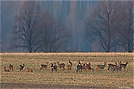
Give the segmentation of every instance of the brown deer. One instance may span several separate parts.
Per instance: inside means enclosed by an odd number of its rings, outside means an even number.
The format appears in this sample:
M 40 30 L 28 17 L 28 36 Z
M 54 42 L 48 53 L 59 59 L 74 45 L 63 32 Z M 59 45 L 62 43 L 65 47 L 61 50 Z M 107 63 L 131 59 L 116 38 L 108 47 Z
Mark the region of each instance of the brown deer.
M 10 72 L 8 68 L 7 70 L 6 67 L 4 67 L 5 72 Z
M 46 70 L 47 67 L 49 62 L 46 62 L 46 66 L 45 64 L 41 64 L 40 66 L 40 70 L 44 68 Z
M 119 71 L 120 70 L 121 71 L 120 63 L 119 62 L 117 66 L 117 62 L 114 63 L 116 64 L 108 64 L 108 70 L 111 69 L 113 71 Z
M 65 71 L 65 64 L 64 63 L 60 63 L 60 65 L 58 61 L 57 63 L 60 69 L 64 69 Z
M 72 64 L 72 63 L 69 59 L 69 65 L 67 65 L 67 69 L 70 70 L 71 70 Z
M 88 70 L 92 70 L 93 73 L 94 69 L 92 67 L 91 69 L 91 64 L 89 63 L 87 64 L 86 62 L 86 67 Z
M 28 67 L 27 68 L 28 73 L 29 72 L 33 72 L 33 70 Z
M 108 64 L 108 70 L 112 68 L 110 67 L 117 66 L 117 62 L 114 63 L 116 64 Z
M 87 63 L 82 63 L 82 69 L 85 70 L 87 69 L 86 64 Z
M 98 70 L 102 69 L 103 70 L 105 68 L 106 64 L 106 62 L 104 62 L 104 65 L 98 65 L 96 66 L 96 70 Z
M 121 70 L 121 67 L 116 65 L 115 66 L 111 66 L 111 70 L 114 71 L 116 70 L 117 71 Z
M 24 65 L 20 65 L 20 71 L 23 70 L 25 65 L 23 64 Z
M 120 60 L 120 64 L 121 69 L 124 68 L 125 69 L 128 63 L 127 61 L 125 64 L 122 64 Z
M 13 65 L 10 64 L 9 67 L 10 72 L 12 70 L 13 72 Z

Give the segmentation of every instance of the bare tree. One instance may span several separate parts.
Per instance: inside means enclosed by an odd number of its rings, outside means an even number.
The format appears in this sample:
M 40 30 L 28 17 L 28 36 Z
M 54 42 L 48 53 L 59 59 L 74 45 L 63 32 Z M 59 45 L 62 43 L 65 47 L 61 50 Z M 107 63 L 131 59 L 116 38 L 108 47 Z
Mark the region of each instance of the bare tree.
M 132 52 L 133 50 L 134 43 L 133 42 L 134 30 L 133 26 L 134 16 L 133 1 L 127 1 L 123 2 L 124 1 L 120 2 L 120 5 L 118 13 L 119 14 L 118 19 L 118 21 L 116 25 L 117 29 L 118 36 L 118 40 L 119 46 L 122 46 L 125 50 L 127 52 Z
M 67 41 L 69 37 L 69 33 L 64 26 L 59 20 L 54 18 L 52 14 L 50 14 L 50 12 L 46 10 L 46 11 L 41 10 L 41 7 L 37 2 L 33 1 L 25 1 L 22 5 L 17 16 L 16 15 L 16 19 L 15 32 L 14 30 L 16 37 L 16 43 L 15 47 L 20 47 L 28 50 L 28 52 L 34 52 L 39 51 L 48 52 L 52 52 L 56 51 L 61 50 L 61 49 Z
M 18 47 L 23 48 L 28 50 L 28 52 L 33 52 L 37 50 L 39 48 L 37 47 L 38 41 L 38 35 L 39 37 L 38 30 L 40 28 L 37 28 L 39 23 L 42 18 L 41 14 L 42 12 L 39 4 L 36 3 L 38 2 L 32 1 L 24 1 L 22 5 L 21 5 L 18 13 L 16 17 L 15 29 L 14 32 L 15 36 L 16 40 L 15 38 L 16 44 L 15 42 L 15 47 Z
M 45 11 L 43 15 L 42 21 L 40 25 L 41 25 L 40 28 L 41 26 L 40 33 L 41 33 L 40 36 L 40 49 L 41 47 L 40 51 L 47 52 L 54 52 L 62 49 L 65 43 L 68 41 L 69 37 L 69 33 L 64 26 L 64 24 L 60 23 L 61 22 L 57 19 L 55 19 L 49 11 Z
M 100 45 L 101 45 L 105 52 L 107 52 L 111 51 L 111 49 L 115 46 L 117 41 L 116 42 L 115 36 L 116 38 L 115 34 L 116 35 L 115 33 L 114 26 L 116 22 L 117 17 L 116 16 L 117 9 L 118 5 L 118 2 L 116 1 L 112 1 L 108 0 L 110 1 L 100 1 L 96 7 L 94 9 L 90 10 L 90 13 L 87 13 L 90 15 L 86 18 L 85 22 L 86 36 L 86 37 L 92 39 L 94 42 L 97 38 L 97 43 L 98 41 Z

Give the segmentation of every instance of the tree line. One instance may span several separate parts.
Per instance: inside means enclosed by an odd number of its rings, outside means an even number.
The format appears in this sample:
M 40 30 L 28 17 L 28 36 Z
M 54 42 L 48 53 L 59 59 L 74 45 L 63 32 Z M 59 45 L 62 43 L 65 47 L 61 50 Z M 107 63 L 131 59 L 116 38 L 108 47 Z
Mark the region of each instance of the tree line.
M 134 37 L 134 25 L 133 27 L 134 20 L 133 15 L 134 17 L 134 12 L 133 1 L 115 1 L 110 0 L 106 1 L 103 1 L 99 2 L 97 6 L 94 7 L 94 9 L 90 10 L 87 17 L 85 21 L 85 25 L 86 35 L 85 33 L 86 38 L 90 40 L 91 41 L 97 41 L 101 46 L 105 52 L 109 52 L 113 50 L 113 49 L 118 50 L 119 47 L 121 47 L 127 52 L 131 52 L 133 51 L 134 41 L 133 43 Z
M 28 51 L 29 52 L 54 52 L 59 51 L 65 49 L 66 45 L 69 40 L 71 36 L 70 33 L 64 23 L 60 22 L 60 20 L 52 15 L 50 11 L 46 10 L 43 10 L 43 9 L 39 3 L 34 1 L 24 1 L 21 5 L 19 9 L 19 13 L 16 14 L 14 28 L 14 32 L 13 30 L 14 36 L 14 41 L 15 39 L 14 46 L 16 48 L 23 48 L 23 49 Z M 88 12 L 86 18 L 84 22 L 85 26 L 85 37 L 91 42 L 95 41 L 98 42 L 105 52 L 109 52 L 114 50 L 112 49 L 114 49 L 118 51 L 118 48 L 121 47 L 127 52 L 132 52 L 133 50 L 134 43 L 133 42 L 134 34 L 133 36 L 134 31 L 133 22 L 133 17 L 134 13 L 133 6 L 133 1 L 114 1 L 108 0 L 110 1 L 102 1 L 100 2 L 93 8 Z

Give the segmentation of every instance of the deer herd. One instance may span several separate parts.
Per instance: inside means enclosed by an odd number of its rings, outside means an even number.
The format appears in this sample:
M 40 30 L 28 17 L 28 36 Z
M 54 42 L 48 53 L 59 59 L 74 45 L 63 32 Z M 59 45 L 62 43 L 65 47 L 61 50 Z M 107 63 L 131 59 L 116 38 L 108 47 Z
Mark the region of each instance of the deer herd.
M 129 62 L 124 63 L 121 63 L 121 61 L 117 63 L 116 61 L 114 64 L 109 64 L 107 65 L 106 63 L 105 61 L 104 64 L 98 65 L 96 65 L 96 68 L 92 68 L 90 63 L 81 63 L 81 61 L 79 60 L 77 65 L 76 68 L 76 72 L 82 72 L 84 70 L 91 70 L 93 73 L 96 69 L 96 71 L 103 70 L 106 66 L 108 66 L 108 68 L 107 70 L 116 71 L 121 71 L 123 67 L 124 71 L 126 67 L 128 63 Z M 61 63 L 57 62 L 58 63 L 54 62 L 55 63 L 49 63 L 51 64 L 50 67 L 51 71 L 54 72 L 55 70 L 55 73 L 58 69 L 59 68 L 61 70 L 65 70 L 67 68 L 68 71 L 72 70 L 72 66 L 73 64 L 69 59 L 68 63 L 69 62 L 67 66 L 66 67 L 65 63 Z M 45 71 L 48 67 L 49 62 L 46 62 L 46 64 L 41 64 L 39 69 L 42 70 L 44 69 Z M 4 69 L 4 71 L 7 72 L 13 71 L 14 69 L 13 65 L 11 64 L 10 63 L 9 68 L 8 70 L 5 66 Z M 20 71 L 24 70 L 25 64 L 21 64 L 23 65 L 20 65 Z M 33 70 L 28 67 L 26 68 L 27 70 L 27 72 L 33 72 Z

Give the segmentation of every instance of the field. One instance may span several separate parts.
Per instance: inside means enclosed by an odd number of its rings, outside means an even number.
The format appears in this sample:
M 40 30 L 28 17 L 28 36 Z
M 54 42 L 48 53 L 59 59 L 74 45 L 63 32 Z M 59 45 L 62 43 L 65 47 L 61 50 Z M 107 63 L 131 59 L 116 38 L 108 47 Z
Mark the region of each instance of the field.
M 134 87 L 133 82 L 134 75 L 133 72 L 134 71 L 133 60 L 134 54 L 132 53 L 0 53 L 1 57 L 0 62 L 1 66 L 1 83 L 2 89 L 9 88 L 7 89 L 12 88 L 41 88 L 58 89 L 62 88 L 63 89 L 67 88 L 76 89 L 80 88 L 84 89 L 95 88 L 108 88 L 127 89 L 131 89 Z M 122 61 L 120 62 L 124 63 L 128 60 L 128 64 L 125 70 L 117 71 L 115 71 L 107 70 L 107 66 L 102 70 L 96 71 L 96 70 L 93 72 L 88 70 L 84 70 L 81 72 L 76 73 L 76 67 L 78 63 L 78 59 L 79 60 L 83 63 L 91 63 L 91 67 L 95 69 L 97 64 L 104 64 L 105 61 L 108 65 L 108 63 L 112 63 Z M 68 63 L 68 59 L 69 60 L 73 63 L 72 70 L 68 71 L 67 68 L 64 70 L 60 70 L 59 67 L 57 72 L 51 72 L 50 67 L 50 63 L 57 62 L 64 62 L 67 67 Z M 14 67 L 14 71 L 8 72 L 4 72 L 4 67 L 8 67 L 11 63 Z M 41 64 L 46 64 L 46 62 L 49 62 L 48 66 L 46 70 L 40 70 L 39 68 Z M 21 71 L 19 70 L 20 66 L 19 65 L 21 64 L 25 64 L 25 68 Z M 33 70 L 32 74 L 31 72 L 27 72 L 26 67 L 28 67 Z

